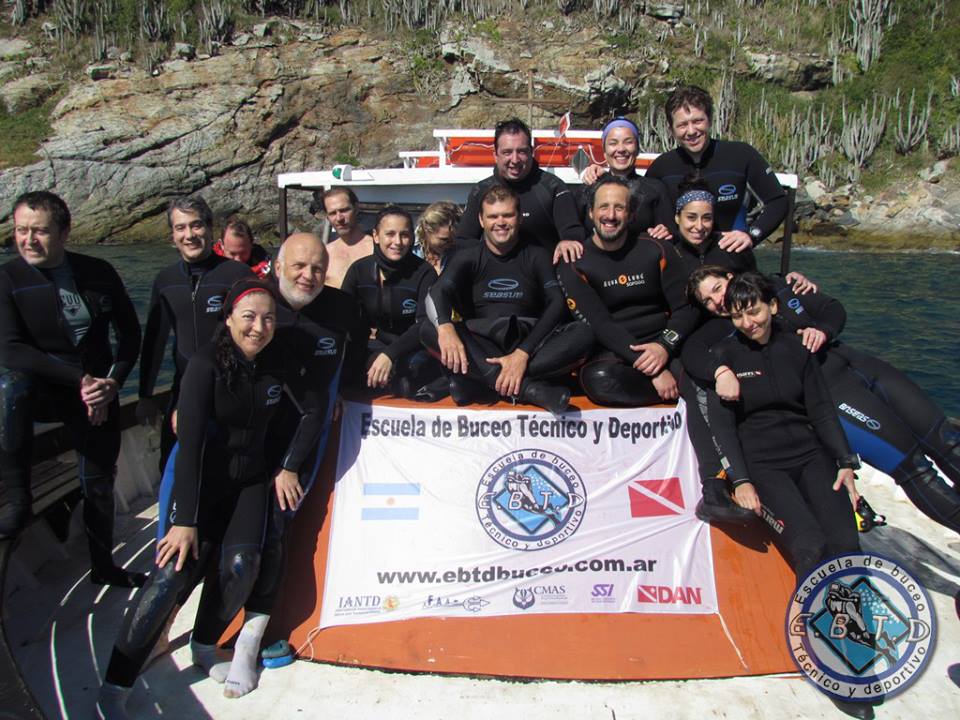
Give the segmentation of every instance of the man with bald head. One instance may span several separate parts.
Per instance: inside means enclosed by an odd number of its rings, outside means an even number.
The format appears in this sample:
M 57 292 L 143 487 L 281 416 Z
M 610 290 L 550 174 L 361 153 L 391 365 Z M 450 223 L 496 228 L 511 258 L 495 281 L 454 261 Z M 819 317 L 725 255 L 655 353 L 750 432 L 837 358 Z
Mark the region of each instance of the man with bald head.
M 325 449 L 345 355 L 349 344 L 362 350 L 366 345 L 359 307 L 353 297 L 338 289 L 324 285 L 329 256 L 319 236 L 307 233 L 297 233 L 288 237 L 281 247 L 274 263 L 279 292 L 274 343 L 282 346 L 284 352 L 303 368 L 301 380 L 290 387 L 295 403 L 284 393 L 270 427 L 266 445 L 269 464 L 280 469 L 275 473 L 273 493 L 263 545 L 259 577 L 245 606 L 245 620 L 261 618 L 253 624 L 263 629 L 271 612 L 285 569 L 288 528 L 292 519 L 315 479 Z M 319 409 L 324 415 L 324 426 L 315 446 L 297 473 L 283 470 L 284 464 L 281 454 L 289 445 L 303 412 Z M 247 691 L 256 685 L 258 639 L 255 647 L 237 645 L 232 663 L 224 663 L 211 669 L 210 676 L 222 683 L 230 673 L 231 680 L 238 678 Z

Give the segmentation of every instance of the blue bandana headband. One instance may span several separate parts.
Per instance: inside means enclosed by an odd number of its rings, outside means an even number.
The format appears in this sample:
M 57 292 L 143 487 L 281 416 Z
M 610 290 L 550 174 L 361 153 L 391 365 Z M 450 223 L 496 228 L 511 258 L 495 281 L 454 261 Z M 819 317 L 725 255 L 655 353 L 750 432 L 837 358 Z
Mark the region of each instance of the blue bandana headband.
M 709 202 L 711 206 L 715 205 L 715 198 L 713 194 L 708 191 L 702 190 L 691 190 L 682 194 L 677 200 L 675 206 L 676 213 L 679 214 L 684 206 L 691 202 L 700 201 Z
M 636 125 L 631 121 L 625 118 L 615 118 L 608 123 L 603 129 L 602 134 L 602 144 L 604 144 L 610 131 L 617 128 L 627 128 L 632 132 L 635 138 L 639 141 L 639 131 Z

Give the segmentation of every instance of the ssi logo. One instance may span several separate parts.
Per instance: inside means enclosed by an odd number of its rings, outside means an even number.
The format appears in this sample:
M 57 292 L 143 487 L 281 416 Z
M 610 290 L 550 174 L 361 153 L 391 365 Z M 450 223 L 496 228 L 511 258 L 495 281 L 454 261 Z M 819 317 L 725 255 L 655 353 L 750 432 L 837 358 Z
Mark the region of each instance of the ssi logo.
M 336 339 L 332 337 L 321 337 L 317 339 L 314 354 L 315 357 L 322 356 L 331 356 L 336 354 L 337 350 L 336 343 Z
M 849 554 L 827 561 L 812 570 L 799 584 L 787 612 L 786 625 L 789 648 L 798 669 L 823 692 L 846 701 L 865 702 L 895 695 L 908 687 L 919 675 L 932 653 L 936 632 L 936 621 L 926 589 L 904 568 L 895 561 L 873 554 Z
M 590 600 L 591 604 L 612 604 L 616 602 L 614 594 L 614 584 L 610 583 L 599 583 L 593 585 Z
M 224 295 L 215 295 L 208 298 L 206 302 L 206 313 L 218 313 L 222 310 Z
M 486 469 L 477 487 L 476 506 L 479 520 L 486 533 L 500 546 L 525 551 L 534 551 L 556 545 L 574 534 L 582 521 L 586 508 L 586 495 L 583 481 L 576 469 L 561 457 L 548 451 L 533 449 L 523 449 L 500 457 Z

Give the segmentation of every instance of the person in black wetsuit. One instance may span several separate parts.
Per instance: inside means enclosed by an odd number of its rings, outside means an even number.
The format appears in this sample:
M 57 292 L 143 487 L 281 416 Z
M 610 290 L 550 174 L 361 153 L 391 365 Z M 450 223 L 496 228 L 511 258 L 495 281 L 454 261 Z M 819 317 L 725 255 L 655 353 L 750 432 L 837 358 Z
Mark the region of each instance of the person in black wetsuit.
M 223 621 L 232 618 L 244 604 L 257 577 L 271 470 L 265 459 L 265 441 L 268 424 L 280 402 L 284 384 L 296 387 L 303 371 L 283 349 L 272 345 L 276 308 L 273 286 L 250 278 L 236 282 L 222 303 L 226 321 L 216 330 L 213 341 L 197 351 L 186 365 L 178 411 L 179 441 L 170 461 L 174 468 L 161 485 L 156 566 L 147 583 L 134 598 L 116 640 L 96 707 L 101 717 L 111 720 L 127 717 L 124 708 L 130 689 L 176 604 L 204 575 L 219 545 L 219 577 L 205 581 L 191 643 L 195 663 L 208 671 L 217 659 L 216 644 Z M 317 405 L 309 401 L 284 456 L 281 471 L 296 473 L 316 441 L 323 418 L 307 409 Z M 250 646 L 258 647 L 266 622 L 263 615 L 247 618 L 237 641 L 238 652 Z M 233 698 L 251 690 L 256 676 L 230 674 L 223 694 Z
M 91 580 L 95 583 L 131 587 L 144 583 L 145 575 L 122 571 L 113 563 L 114 482 L 121 441 L 118 392 L 136 362 L 140 339 L 140 326 L 130 298 L 114 268 L 103 260 L 64 251 L 72 223 L 69 210 L 61 198 L 49 192 L 29 192 L 18 197 L 13 204 L 14 240 L 19 256 L 0 267 L 0 480 L 6 497 L 0 508 L 0 537 L 16 534 L 28 519 L 31 508 L 31 470 L 34 421 L 62 421 L 68 429 L 78 456 L 78 472 L 84 499 L 83 520 L 91 557 Z M 111 327 L 116 337 L 116 354 L 110 344 Z
M 771 167 L 753 147 L 746 143 L 718 140 L 710 138 L 713 105 L 710 94 L 695 86 L 680 87 L 670 95 L 665 106 L 666 117 L 679 147 L 659 156 L 648 169 L 646 175 L 663 181 L 674 198 L 678 198 L 680 182 L 694 170 L 698 170 L 717 199 L 714 224 L 721 233 L 720 248 L 736 252 L 755 246 L 773 232 L 784 220 L 787 209 L 787 196 Z M 747 214 L 750 208 L 748 193 L 757 197 L 764 205 L 758 217 L 748 225 Z
M 635 200 L 636 208 L 629 223 L 629 228 L 632 234 L 646 233 L 659 240 L 671 240 L 676 234 L 673 215 L 673 204 L 663 183 L 657 179 L 638 174 L 636 170 L 636 163 L 639 152 L 639 132 L 634 122 L 622 117 L 616 117 L 605 124 L 602 130 L 602 145 L 607 165 L 592 165 L 585 169 L 580 179 L 583 183 L 578 194 L 581 222 L 585 229 L 585 235 L 589 238 L 594 229 L 589 214 L 591 208 L 589 189 L 605 172 L 620 176 L 627 180 Z
M 364 323 L 368 329 L 367 355 L 364 378 L 350 377 L 350 381 L 375 389 L 390 387 L 395 395 L 413 399 L 422 390 L 421 399 L 434 399 L 424 388 L 441 377 L 440 364 L 424 351 L 420 344 L 418 324 L 423 317 L 424 298 L 438 276 L 432 266 L 411 252 L 413 240 L 413 223 L 409 213 L 397 206 L 388 206 L 378 214 L 373 232 L 374 254 L 356 261 L 348 269 L 341 288 L 359 302 Z
M 481 197 L 479 221 L 485 235 L 482 243 L 456 252 L 432 289 L 428 299 L 428 322 L 421 324 L 423 343 L 438 356 L 450 373 L 450 393 L 456 403 L 463 405 L 488 398 L 491 389 L 498 395 L 542 407 L 557 415 L 568 407 L 570 395 L 568 388 L 545 381 L 566 376 L 585 359 L 593 344 L 593 333 L 584 322 L 565 323 L 566 307 L 547 252 L 520 239 L 518 232 L 521 203 L 515 192 L 503 184 L 488 188 Z
M 772 281 L 778 301 L 778 315 L 784 327 L 797 333 L 804 345 L 819 361 L 842 427 L 852 448 L 873 466 L 892 476 L 915 505 L 931 519 L 960 533 L 960 435 L 933 401 L 903 373 L 881 360 L 841 342 L 838 337 L 845 324 L 846 314 L 840 302 L 820 292 L 799 297 L 787 283 L 774 276 Z M 738 396 L 739 385 L 729 373 L 723 373 L 710 348 L 733 331 L 726 317 L 715 317 L 691 337 L 683 356 L 691 373 L 709 379 L 720 373 L 718 392 L 729 399 Z M 688 292 L 714 315 L 725 315 L 724 296 L 732 275 L 721 267 L 707 266 L 691 276 Z M 929 458 L 934 460 L 952 486 L 940 477 Z
M 250 267 L 253 273 L 258 277 L 269 277 L 271 274 L 272 258 L 263 246 L 255 242 L 254 234 L 250 224 L 234 214 L 224 222 L 221 239 L 214 243 L 213 250 L 215 254 L 240 262 Z
M 176 438 L 176 432 L 173 424 L 181 377 L 188 361 L 198 347 L 207 342 L 218 325 L 224 296 L 235 281 L 252 276 L 252 270 L 242 263 L 216 255 L 212 250 L 213 213 L 205 201 L 198 197 L 180 197 L 171 202 L 167 212 L 173 243 L 180 255 L 180 260 L 159 272 L 153 284 L 140 361 L 139 392 L 140 401 L 136 409 L 137 417 L 143 422 L 154 422 L 159 412 L 153 395 L 170 331 L 174 334 L 173 352 L 174 376 L 170 399 L 162 425 L 160 466 L 162 471 Z
M 515 118 L 497 124 L 494 139 L 494 156 L 496 167 L 493 175 L 479 182 L 471 191 L 456 234 L 457 247 L 471 247 L 483 242 L 483 230 L 478 219 L 481 211 L 481 198 L 489 188 L 495 185 L 505 185 L 518 195 L 522 213 L 519 231 L 521 240 L 545 248 L 556 263 L 562 257 L 568 261 L 581 255 L 584 232 L 579 220 L 577 205 L 574 195 L 564 182 L 552 174 L 544 172 L 534 160 L 531 130 L 521 121 Z
M 644 235 L 633 237 L 627 229 L 636 203 L 629 182 L 620 176 L 609 174 L 601 177 L 590 189 L 591 218 L 595 229 L 582 257 L 574 263 L 562 263 L 557 272 L 569 307 L 575 316 L 589 324 L 602 348 L 580 371 L 580 381 L 588 397 L 597 404 L 637 406 L 672 400 L 678 397 L 677 383 L 667 365 L 687 334 L 695 328 L 699 312 L 687 305 L 685 296 L 686 276 L 679 255 L 670 243 Z

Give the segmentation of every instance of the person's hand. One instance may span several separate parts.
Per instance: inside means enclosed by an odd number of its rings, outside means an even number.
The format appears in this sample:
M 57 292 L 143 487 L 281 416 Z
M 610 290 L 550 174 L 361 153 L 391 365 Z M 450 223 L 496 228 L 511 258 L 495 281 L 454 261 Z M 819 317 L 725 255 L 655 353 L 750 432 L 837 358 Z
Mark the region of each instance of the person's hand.
M 170 420 L 172 430 L 175 436 L 177 433 L 177 424 L 178 414 L 177 409 L 173 409 L 171 413 Z
M 590 164 L 583 172 L 580 178 L 582 183 L 587 186 L 591 186 L 603 175 L 609 171 L 607 167 L 597 164 Z
M 734 372 L 728 366 L 720 366 L 715 374 L 715 391 L 720 398 L 725 401 L 738 401 L 740 394 L 740 385 L 739 380 Z
M 583 245 L 579 241 L 571 240 L 561 240 L 557 245 L 553 257 L 553 263 L 556 264 L 562 260 L 567 263 L 574 262 L 579 259 L 583 254 Z
M 658 394 L 662 400 L 667 401 L 676 400 L 679 396 L 679 392 L 677 383 L 672 373 L 668 370 L 664 370 L 652 378 L 652 383 Z
M 281 510 L 286 511 L 288 510 L 293 511 L 297 510 L 305 495 L 302 487 L 299 482 L 298 473 L 281 468 L 275 474 L 273 480 L 278 504 Z
M 827 339 L 826 333 L 816 328 L 810 327 L 798 329 L 796 333 L 800 336 L 802 344 L 812 353 L 815 353 L 823 346 Z
M 786 275 L 785 280 L 791 287 L 792 291 L 797 295 L 803 295 L 818 292 L 818 286 L 800 272 L 792 271 Z
M 441 355 L 441 362 L 450 372 L 466 374 L 468 366 L 466 351 L 453 324 L 448 322 L 437 326 L 438 342 Z
M 170 559 L 177 558 L 175 568 L 177 572 L 182 570 L 190 554 L 195 560 L 199 560 L 199 546 L 197 527 L 173 525 L 164 537 L 158 541 L 156 549 L 156 565 L 162 569 Z
M 393 364 L 392 360 L 384 353 L 379 353 L 372 363 L 367 373 L 367 386 L 373 388 L 380 388 L 385 387 L 388 383 Z
M 673 237 L 671 232 L 664 224 L 659 224 L 646 230 L 647 234 L 656 239 L 670 241 Z
M 738 506 L 752 511 L 759 516 L 762 515 L 760 498 L 751 482 L 745 482 L 736 486 L 734 493 L 734 500 Z
M 737 230 L 720 233 L 721 237 L 718 246 L 722 249 L 732 253 L 739 253 L 752 248 L 754 243 L 751 238 L 747 233 Z
M 499 365 L 501 369 L 495 384 L 496 391 L 503 396 L 513 396 L 519 394 L 522 380 L 528 365 L 529 357 L 528 353 L 519 348 L 507 355 L 486 359 L 488 363 Z
M 81 400 L 89 407 L 104 404 L 109 404 L 117 396 L 119 385 L 115 379 L 111 378 L 97 378 L 85 374 L 81 380 Z
M 855 510 L 860 497 L 855 483 L 856 477 L 854 470 L 849 468 L 839 468 L 836 479 L 833 485 L 833 490 L 838 492 L 842 488 L 846 489 L 852 506 Z
M 632 351 L 640 353 L 640 355 L 632 366 L 639 371 L 649 376 L 655 376 L 663 369 L 669 357 L 669 353 L 663 346 L 658 343 L 645 343 L 629 346 Z
M 145 397 L 139 399 L 135 408 L 135 417 L 140 424 L 145 426 L 150 425 L 156 425 L 160 413 L 159 406 L 153 397 Z
M 99 405 L 92 407 L 88 407 L 88 422 L 93 426 L 98 426 L 104 423 L 107 419 L 109 412 L 109 405 Z

